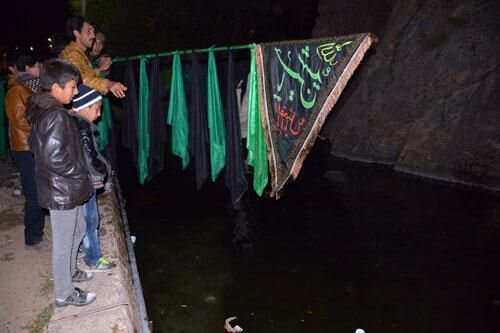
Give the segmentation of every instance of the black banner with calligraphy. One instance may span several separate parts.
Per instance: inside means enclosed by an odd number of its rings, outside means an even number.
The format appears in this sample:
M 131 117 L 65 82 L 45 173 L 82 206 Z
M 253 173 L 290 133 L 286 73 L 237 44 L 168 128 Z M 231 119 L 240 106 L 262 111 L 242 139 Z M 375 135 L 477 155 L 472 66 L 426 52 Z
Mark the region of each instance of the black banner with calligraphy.
M 350 78 L 376 37 L 371 32 L 330 38 L 258 44 L 256 48 L 257 62 L 258 67 L 261 110 L 268 146 L 268 156 L 272 187 L 272 195 L 278 197 L 288 179 L 297 177 L 306 156 L 310 150 L 328 114 L 335 104 Z

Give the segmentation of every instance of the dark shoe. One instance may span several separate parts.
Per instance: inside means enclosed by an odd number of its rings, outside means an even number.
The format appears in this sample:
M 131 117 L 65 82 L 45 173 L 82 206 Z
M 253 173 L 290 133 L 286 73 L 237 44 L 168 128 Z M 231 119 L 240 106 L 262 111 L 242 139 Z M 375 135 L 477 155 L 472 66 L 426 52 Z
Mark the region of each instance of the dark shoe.
M 68 305 L 81 306 L 87 305 L 94 301 L 96 299 L 96 295 L 97 294 L 86 291 L 84 291 L 78 288 L 75 288 L 71 295 L 66 298 L 65 300 L 58 299 L 57 298 L 55 303 L 57 307 L 63 307 Z
M 90 272 L 98 272 L 107 271 L 115 267 L 117 265 L 116 264 L 108 260 L 107 260 L 103 257 L 101 257 L 95 265 L 87 265 L 88 269 L 86 269 Z
M 79 269 L 76 269 L 76 270 L 72 277 L 72 282 L 82 282 L 90 280 L 93 278 L 93 274 L 91 272 L 87 272 Z
M 31 251 L 37 251 L 42 252 L 49 251 L 51 247 L 51 246 L 50 242 L 41 240 L 43 241 L 41 241 L 32 245 L 25 245 L 25 249 Z

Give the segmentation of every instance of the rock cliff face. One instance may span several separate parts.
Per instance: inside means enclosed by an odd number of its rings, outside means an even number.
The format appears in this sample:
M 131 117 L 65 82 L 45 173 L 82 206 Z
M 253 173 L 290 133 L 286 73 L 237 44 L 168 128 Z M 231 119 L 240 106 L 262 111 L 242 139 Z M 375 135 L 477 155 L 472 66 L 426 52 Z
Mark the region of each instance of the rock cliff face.
M 313 33 L 314 37 L 331 36 L 362 32 L 374 32 L 379 38 L 379 42 L 363 61 L 331 113 L 322 134 L 330 139 L 333 155 L 350 159 L 390 165 L 399 170 L 428 177 L 500 190 L 500 36 L 500 1 L 417 0 L 383 0 L 379 1 L 361 0 L 319 0 L 319 13 Z

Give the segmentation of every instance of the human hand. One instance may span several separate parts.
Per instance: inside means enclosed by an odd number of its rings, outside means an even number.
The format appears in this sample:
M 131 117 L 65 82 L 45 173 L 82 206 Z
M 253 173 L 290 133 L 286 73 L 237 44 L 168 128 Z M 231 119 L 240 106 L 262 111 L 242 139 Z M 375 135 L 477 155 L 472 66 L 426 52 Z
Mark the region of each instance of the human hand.
M 14 66 L 8 66 L 8 69 L 11 74 L 15 76 L 17 76 L 18 72 L 17 68 Z
M 124 98 L 125 96 L 125 92 L 127 89 L 127 87 L 122 84 L 122 83 L 114 81 L 110 81 L 109 86 L 108 84 L 109 90 L 114 96 L 118 98 Z
M 99 71 L 103 72 L 108 70 L 112 63 L 112 59 L 111 57 L 107 55 L 104 55 L 100 57 L 98 61 L 99 65 Z
M 112 181 L 107 181 L 104 185 L 105 192 L 109 193 L 113 191 L 113 185 Z

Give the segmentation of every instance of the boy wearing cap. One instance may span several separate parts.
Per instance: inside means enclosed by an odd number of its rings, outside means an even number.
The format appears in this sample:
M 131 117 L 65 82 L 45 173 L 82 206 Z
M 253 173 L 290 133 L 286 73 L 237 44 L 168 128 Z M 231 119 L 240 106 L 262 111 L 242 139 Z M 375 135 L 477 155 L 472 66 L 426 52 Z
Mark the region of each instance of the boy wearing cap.
M 79 306 L 87 305 L 96 299 L 96 294 L 74 287 L 73 283 L 92 279 L 92 273 L 79 270 L 76 266 L 76 258 L 79 245 L 85 235 L 85 224 L 82 204 L 89 199 L 93 191 L 92 184 L 85 162 L 80 142 L 78 130 L 64 106 L 78 93 L 77 86 L 79 72 L 74 66 L 64 61 L 54 59 L 48 61 L 41 70 L 40 81 L 42 92 L 34 95 L 28 100 L 27 115 L 31 125 L 29 143 L 35 158 L 35 173 L 39 206 L 49 209 L 52 232 L 52 265 L 56 306 L 74 305 Z
M 114 263 L 104 258 L 100 248 L 97 229 L 99 225 L 99 215 L 97 207 L 96 194 L 96 189 L 100 189 L 104 187 L 104 181 L 108 175 L 108 182 L 112 180 L 109 178 L 111 168 L 108 161 L 99 153 L 94 134 L 98 129 L 93 123 L 100 115 L 100 111 L 102 103 L 102 97 L 100 93 L 82 83 L 78 87 L 79 94 L 72 100 L 73 112 L 71 112 L 72 117 L 79 131 L 81 143 L 84 153 L 86 164 L 93 181 L 94 188 L 92 196 L 83 206 L 83 213 L 86 223 L 86 233 L 82 243 L 85 255 L 84 260 L 90 271 L 106 271 L 114 267 Z

